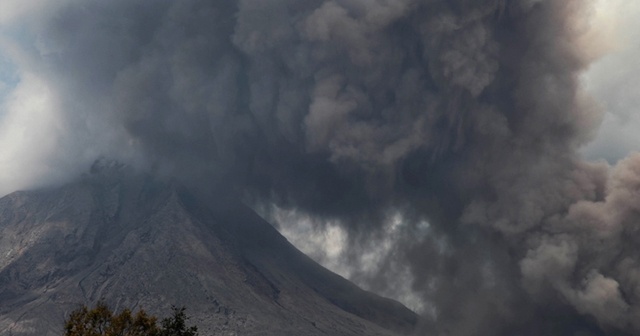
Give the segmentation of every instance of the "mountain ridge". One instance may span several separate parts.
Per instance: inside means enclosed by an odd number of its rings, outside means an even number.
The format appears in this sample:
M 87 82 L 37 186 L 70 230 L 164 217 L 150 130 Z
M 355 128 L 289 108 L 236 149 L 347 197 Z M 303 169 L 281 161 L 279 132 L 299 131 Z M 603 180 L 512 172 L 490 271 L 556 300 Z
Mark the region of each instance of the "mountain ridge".
M 53 335 L 62 328 L 62 320 L 72 308 L 104 298 L 117 309 L 121 307 L 141 307 L 160 316 L 170 304 L 185 305 L 204 335 L 275 335 L 294 334 L 317 335 L 390 335 L 409 334 L 417 322 L 417 315 L 399 303 L 362 290 L 341 277 L 326 270 L 298 250 L 252 210 L 229 195 L 212 194 L 213 200 L 200 197 L 178 183 L 158 180 L 148 175 L 134 173 L 123 167 L 95 170 L 78 181 L 61 187 L 14 193 L 0 198 L 0 334 L 23 335 Z

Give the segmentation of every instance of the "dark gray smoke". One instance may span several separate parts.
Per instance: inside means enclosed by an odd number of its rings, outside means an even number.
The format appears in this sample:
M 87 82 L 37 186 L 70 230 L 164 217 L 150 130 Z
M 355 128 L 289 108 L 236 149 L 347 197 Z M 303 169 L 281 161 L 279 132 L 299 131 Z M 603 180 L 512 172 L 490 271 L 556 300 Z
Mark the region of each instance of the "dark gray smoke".
M 640 332 L 640 260 L 636 246 L 640 243 L 640 156 L 631 156 L 611 171 L 606 164 L 583 162 L 577 151 L 592 135 L 601 117 L 592 101 L 580 90 L 579 76 L 593 59 L 584 47 L 592 8 L 586 0 L 200 0 L 166 1 L 65 1 L 34 27 L 47 76 L 56 79 L 59 91 L 77 107 L 62 113 L 71 119 L 99 114 L 104 123 L 124 130 L 128 150 L 135 149 L 153 171 L 181 179 L 187 184 L 240 195 L 256 206 L 273 204 L 320 219 L 338 221 L 350 232 L 350 253 L 357 256 L 364 241 L 382 238 L 384 223 L 396 213 L 402 213 L 403 225 L 389 258 L 381 263 L 379 273 L 364 280 L 380 291 L 394 285 L 393 271 L 399 262 L 411 269 L 413 288 L 432 308 L 419 332 L 434 335 L 592 335 Z

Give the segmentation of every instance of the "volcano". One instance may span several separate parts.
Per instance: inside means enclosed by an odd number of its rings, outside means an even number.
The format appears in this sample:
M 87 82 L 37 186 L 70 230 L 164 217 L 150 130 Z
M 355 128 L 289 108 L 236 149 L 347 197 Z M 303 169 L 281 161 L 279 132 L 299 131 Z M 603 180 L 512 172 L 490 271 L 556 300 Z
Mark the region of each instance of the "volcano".
M 251 209 L 230 195 L 195 193 L 175 182 L 161 180 L 115 164 L 92 168 L 92 173 L 64 186 L 13 193 L 0 199 L 0 335 L 61 335 L 65 315 L 82 304 L 92 304 L 103 298 L 116 310 L 125 308 L 142 309 L 159 316 L 169 315 L 171 305 L 186 306 L 191 324 L 199 326 L 200 335 L 409 335 L 417 323 L 417 315 L 401 304 L 366 291 L 324 268 L 299 251 Z

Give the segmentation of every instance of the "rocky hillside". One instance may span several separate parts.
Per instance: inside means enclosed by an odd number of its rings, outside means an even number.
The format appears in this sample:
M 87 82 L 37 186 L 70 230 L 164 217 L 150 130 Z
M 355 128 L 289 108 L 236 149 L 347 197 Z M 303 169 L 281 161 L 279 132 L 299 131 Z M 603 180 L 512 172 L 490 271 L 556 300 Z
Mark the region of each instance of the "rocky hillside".
M 226 195 L 206 196 L 196 195 L 174 183 L 158 181 L 148 176 L 135 174 L 121 167 L 97 170 L 78 181 L 59 188 L 14 193 L 0 199 L 0 335 L 61 335 L 63 318 L 80 304 L 91 304 L 104 297 L 114 308 L 129 307 L 142 308 L 160 316 L 168 315 L 171 304 L 184 305 L 203 335 L 409 335 L 417 322 L 417 315 L 399 303 L 362 290 L 339 276 L 325 269 L 297 250 L 270 225 L 241 203 Z

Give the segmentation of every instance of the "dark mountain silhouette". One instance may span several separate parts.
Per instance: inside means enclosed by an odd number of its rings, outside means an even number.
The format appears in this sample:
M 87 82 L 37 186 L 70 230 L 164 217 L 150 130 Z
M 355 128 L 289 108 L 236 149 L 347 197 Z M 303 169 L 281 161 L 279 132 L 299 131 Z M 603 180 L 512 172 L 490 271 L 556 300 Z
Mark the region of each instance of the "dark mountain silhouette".
M 203 335 L 401 335 L 411 333 L 417 321 L 417 315 L 397 302 L 367 292 L 317 264 L 294 247 L 269 224 L 240 202 L 229 196 L 205 196 L 192 193 L 175 183 L 159 181 L 149 176 L 133 173 L 127 168 L 111 164 L 111 167 L 96 167 L 91 174 L 76 182 L 60 187 L 42 190 L 17 192 L 0 199 L 0 335 L 61 335 L 64 316 L 81 304 L 90 304 L 104 297 L 115 309 L 126 307 L 141 308 L 160 316 L 168 314 L 171 304 L 183 305 Z

